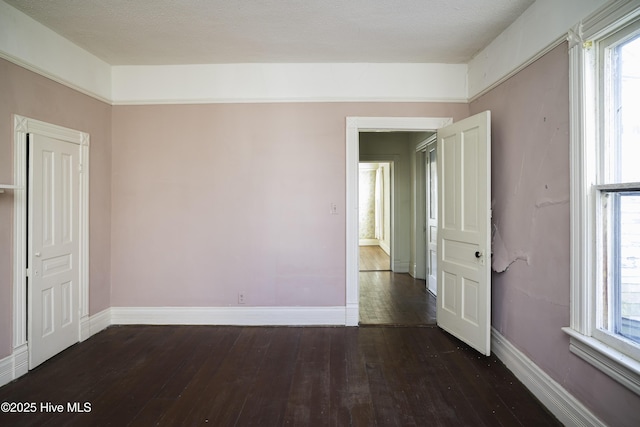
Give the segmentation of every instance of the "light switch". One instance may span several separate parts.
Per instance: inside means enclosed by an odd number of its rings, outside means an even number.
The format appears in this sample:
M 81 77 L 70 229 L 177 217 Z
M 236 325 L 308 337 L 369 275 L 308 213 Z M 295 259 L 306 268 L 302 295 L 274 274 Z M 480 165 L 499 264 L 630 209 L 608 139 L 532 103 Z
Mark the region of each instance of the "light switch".
M 330 206 L 330 214 L 333 215 L 337 215 L 338 213 L 337 204 L 335 203 L 331 203 Z

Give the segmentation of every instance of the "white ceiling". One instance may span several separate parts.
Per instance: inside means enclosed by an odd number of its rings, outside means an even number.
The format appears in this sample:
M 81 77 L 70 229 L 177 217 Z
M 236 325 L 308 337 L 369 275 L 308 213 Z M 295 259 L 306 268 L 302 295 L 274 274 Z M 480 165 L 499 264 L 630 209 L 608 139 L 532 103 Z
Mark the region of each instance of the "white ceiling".
M 375 62 L 466 63 L 520 15 L 535 0 L 49 0 L 4 0 L 11 5 L 112 65 L 138 65 L 243 63 Z

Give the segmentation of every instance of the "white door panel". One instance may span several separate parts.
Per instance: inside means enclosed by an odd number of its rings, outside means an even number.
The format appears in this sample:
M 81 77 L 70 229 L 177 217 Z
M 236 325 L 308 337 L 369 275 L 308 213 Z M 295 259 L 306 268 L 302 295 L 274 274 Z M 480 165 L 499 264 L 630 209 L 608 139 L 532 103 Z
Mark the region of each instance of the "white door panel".
M 438 152 L 439 184 L 438 205 L 440 209 L 437 250 L 438 256 L 438 294 L 437 317 L 439 326 L 485 355 L 490 355 L 491 288 L 490 269 L 490 224 L 490 112 L 487 111 L 438 130 Z
M 30 135 L 29 198 L 29 217 L 30 221 L 29 244 L 29 323 L 29 365 L 31 369 L 78 341 L 79 333 L 79 145 L 40 135 Z

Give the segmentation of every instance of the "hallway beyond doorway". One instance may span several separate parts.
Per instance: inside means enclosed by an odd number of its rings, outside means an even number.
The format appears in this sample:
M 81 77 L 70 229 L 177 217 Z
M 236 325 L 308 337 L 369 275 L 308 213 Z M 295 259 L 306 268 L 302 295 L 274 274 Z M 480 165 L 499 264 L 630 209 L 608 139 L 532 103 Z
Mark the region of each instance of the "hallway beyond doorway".
M 359 246 L 359 268 L 360 272 L 367 271 L 387 271 L 391 270 L 390 263 L 390 256 L 379 246 L 372 245 L 374 246 Z
M 360 289 L 359 322 L 360 326 L 371 325 L 416 326 L 421 325 L 436 325 L 436 297 L 426 290 L 425 280 L 416 279 L 405 273 L 394 273 L 390 271 L 373 271 L 371 272 L 360 272 Z

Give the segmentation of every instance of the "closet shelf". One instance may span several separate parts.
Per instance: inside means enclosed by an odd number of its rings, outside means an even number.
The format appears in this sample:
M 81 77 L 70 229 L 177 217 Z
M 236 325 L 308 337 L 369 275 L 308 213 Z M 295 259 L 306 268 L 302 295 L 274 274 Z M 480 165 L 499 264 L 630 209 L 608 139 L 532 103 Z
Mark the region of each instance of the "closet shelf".
M 6 189 L 7 190 L 19 190 L 24 189 L 20 186 L 3 184 L 0 184 L 0 193 L 4 193 Z

